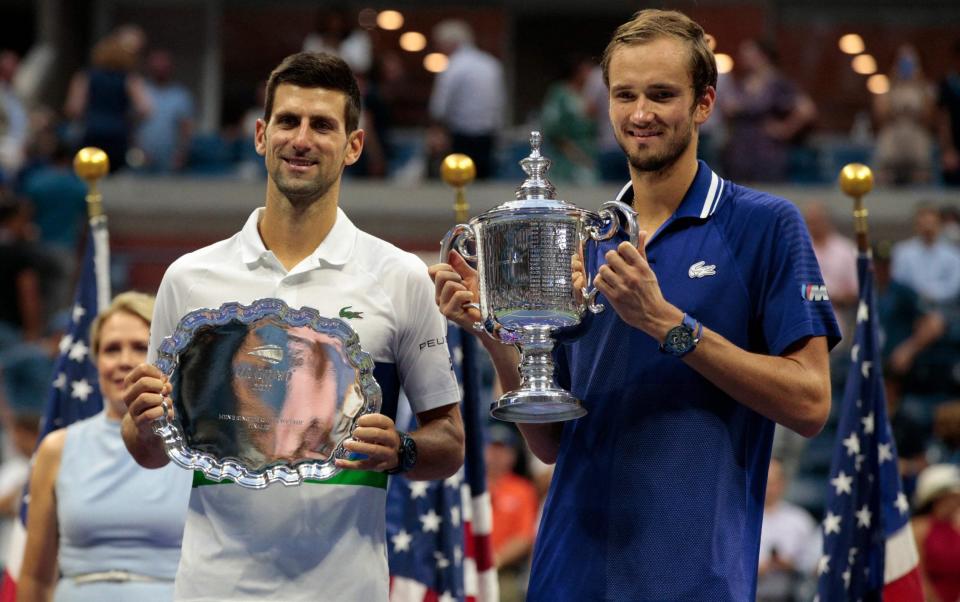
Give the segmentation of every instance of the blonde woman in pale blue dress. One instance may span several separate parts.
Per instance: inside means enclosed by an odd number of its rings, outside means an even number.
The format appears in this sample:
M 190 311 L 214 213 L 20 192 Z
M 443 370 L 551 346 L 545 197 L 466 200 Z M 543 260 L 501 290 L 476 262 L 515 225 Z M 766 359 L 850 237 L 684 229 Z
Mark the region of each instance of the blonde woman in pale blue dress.
M 173 581 L 179 560 L 182 533 L 191 483 L 191 473 L 171 464 L 160 470 L 146 470 L 137 465 L 124 448 L 120 427 L 125 408 L 122 398 L 124 376 L 146 358 L 154 297 L 138 293 L 123 293 L 96 319 L 91 330 L 90 349 L 96 363 L 105 409 L 95 416 L 48 434 L 40 445 L 32 473 L 26 547 L 18 587 L 18 602 L 166 602 L 173 599 Z

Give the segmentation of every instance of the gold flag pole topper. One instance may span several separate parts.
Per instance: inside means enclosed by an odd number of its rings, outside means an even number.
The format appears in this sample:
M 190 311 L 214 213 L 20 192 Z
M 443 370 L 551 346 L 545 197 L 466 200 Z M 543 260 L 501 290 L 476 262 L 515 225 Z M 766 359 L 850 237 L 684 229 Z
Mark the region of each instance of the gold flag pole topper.
M 858 163 L 850 163 L 843 167 L 840 173 L 840 188 L 847 195 L 853 198 L 854 202 L 853 217 L 858 251 L 865 254 L 869 249 L 868 225 L 867 221 L 868 211 L 863 203 L 863 197 L 873 189 L 873 175 L 871 170 L 868 166 Z
M 88 218 L 93 219 L 103 216 L 102 195 L 98 189 L 98 181 L 109 173 L 109 160 L 107 154 L 101 149 L 94 147 L 85 147 L 76 153 L 73 164 L 76 175 L 85 181 L 88 187 L 86 198 L 88 210 Z
M 464 188 L 476 178 L 476 169 L 473 160 L 465 154 L 455 153 L 445 157 L 441 166 L 441 176 L 444 182 L 456 189 L 456 198 L 454 207 L 456 223 L 465 223 L 469 218 L 469 206 L 466 200 Z

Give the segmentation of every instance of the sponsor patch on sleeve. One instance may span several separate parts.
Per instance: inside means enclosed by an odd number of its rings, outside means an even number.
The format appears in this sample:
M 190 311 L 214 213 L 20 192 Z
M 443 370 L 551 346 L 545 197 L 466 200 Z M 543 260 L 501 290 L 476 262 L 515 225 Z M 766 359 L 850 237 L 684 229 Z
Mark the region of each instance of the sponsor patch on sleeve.
M 804 299 L 808 301 L 829 301 L 826 285 L 824 284 L 813 284 L 807 283 L 801 285 L 801 294 Z

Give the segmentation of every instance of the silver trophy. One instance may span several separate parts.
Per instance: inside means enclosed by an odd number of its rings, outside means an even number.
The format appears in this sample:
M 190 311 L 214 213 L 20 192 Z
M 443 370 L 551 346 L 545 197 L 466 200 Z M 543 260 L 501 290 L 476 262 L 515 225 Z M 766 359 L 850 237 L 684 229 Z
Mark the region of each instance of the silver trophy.
M 342 474 L 334 460 L 351 456 L 343 445 L 361 415 L 380 411 L 382 394 L 373 376 L 374 361 L 360 347 L 358 336 L 344 320 L 322 317 L 312 308 L 292 309 L 279 299 L 260 299 L 249 305 L 228 302 L 217 309 L 199 309 L 183 317 L 172 335 L 164 339 L 159 349 L 157 365 L 174 387 L 164 406 L 173 403 L 173 419 L 166 413 L 154 423 L 155 432 L 162 437 L 168 457 L 181 467 L 202 472 L 211 481 L 231 480 L 244 487 L 260 489 L 274 482 L 297 486 L 307 480 L 335 481 Z
M 440 262 L 446 262 L 451 248 L 476 265 L 479 279 L 479 309 L 484 319 L 473 326 L 502 343 L 518 345 L 521 353 L 520 371 L 522 379 L 521 387 L 502 396 L 491 405 L 491 416 L 505 421 L 529 423 L 557 422 L 582 417 L 587 412 L 571 393 L 555 385 L 552 351 L 557 340 L 582 335 L 589 314 L 602 312 L 605 307 L 595 302 L 596 291 L 584 248 L 590 241 L 609 240 L 623 227 L 633 245 L 637 244 L 636 212 L 629 205 L 616 201 L 605 202 L 598 214 L 555 198 L 555 188 L 545 176 L 552 162 L 540 154 L 541 134 L 535 131 L 530 136 L 531 154 L 520 163 L 528 178 L 516 189 L 516 200 L 509 201 L 452 228 L 442 240 Z M 587 284 L 579 290 L 574 289 L 572 259 L 579 256 Z

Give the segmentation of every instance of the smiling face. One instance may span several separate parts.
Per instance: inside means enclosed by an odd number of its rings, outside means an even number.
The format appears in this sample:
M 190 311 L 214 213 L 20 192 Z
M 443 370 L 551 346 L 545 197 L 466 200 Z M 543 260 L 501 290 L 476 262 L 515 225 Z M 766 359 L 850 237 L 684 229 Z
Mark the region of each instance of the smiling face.
M 125 311 L 119 311 L 110 315 L 103 321 L 99 331 L 99 345 L 96 360 L 100 386 L 108 416 L 115 419 L 121 418 L 126 411 L 122 398 L 124 377 L 136 366 L 146 361 L 149 344 L 149 326 L 142 318 Z
M 611 55 L 608 69 L 610 94 L 609 111 L 616 138 L 625 153 L 633 172 L 663 172 L 680 160 L 696 161 L 695 129 L 709 117 L 715 98 L 715 90 L 709 86 L 703 96 L 695 103 L 688 48 L 679 40 L 671 37 L 659 37 L 649 42 L 620 46 Z
M 336 192 L 344 166 L 356 163 L 360 155 L 363 143 L 363 130 L 346 133 L 344 120 L 346 97 L 342 92 L 316 87 L 309 88 L 285 83 L 276 88 L 272 110 L 269 121 L 257 120 L 255 143 L 257 152 L 265 157 L 268 174 L 268 196 L 282 196 L 295 205 L 301 206 L 326 197 L 332 191 Z

